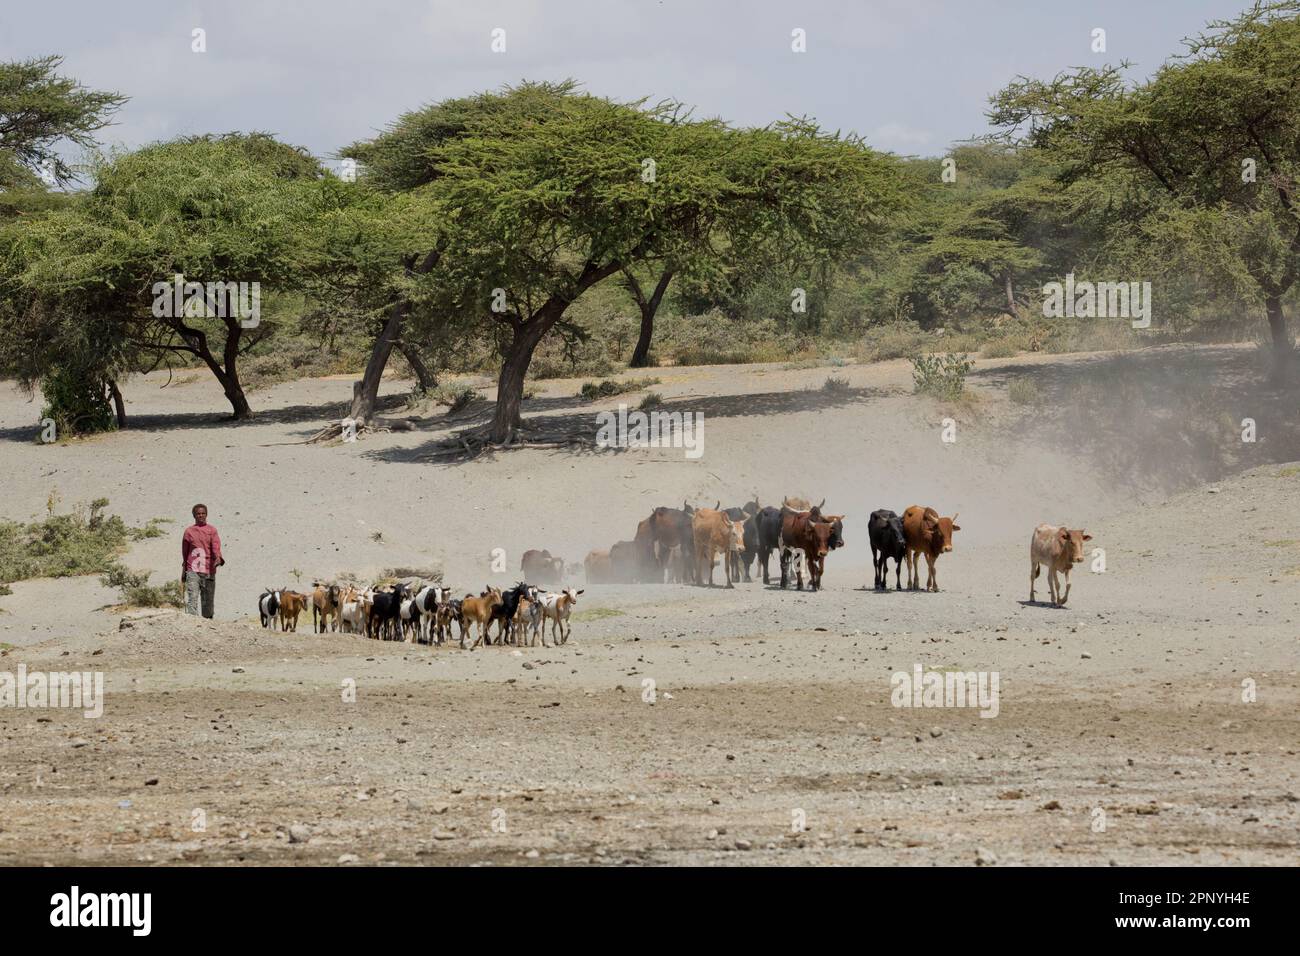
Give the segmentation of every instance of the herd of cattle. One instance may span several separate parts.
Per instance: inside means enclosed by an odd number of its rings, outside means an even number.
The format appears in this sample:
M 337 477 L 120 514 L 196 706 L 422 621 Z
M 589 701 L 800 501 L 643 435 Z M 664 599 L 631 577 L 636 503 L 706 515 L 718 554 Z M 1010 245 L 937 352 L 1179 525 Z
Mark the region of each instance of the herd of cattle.
M 761 505 L 757 498 L 739 507 L 694 508 L 684 501 L 682 508 L 658 507 L 638 524 L 633 540 L 619 541 L 607 550 L 591 550 L 584 562 L 587 583 L 686 583 L 712 586 L 716 566 L 721 560 L 728 588 L 738 580 L 751 581 L 751 568 L 757 560 L 765 584 L 770 583 L 769 562 L 774 551 L 779 555 L 780 587 L 803 587 L 803 564 L 807 562 L 811 589 L 819 590 L 827 555 L 844 545 L 844 514 L 825 514 L 825 500 L 814 506 L 804 499 L 785 497 L 780 507 Z M 911 590 L 920 589 L 920 564 L 923 556 L 927 567 L 926 591 L 939 591 L 935 567 L 940 555 L 952 551 L 957 514 L 944 518 L 933 508 L 913 504 L 901 516 L 885 508 L 870 513 L 867 528 L 873 559 L 875 589 L 887 589 L 888 561 L 894 560 L 896 589 L 902 591 L 901 570 L 906 562 Z M 1037 527 L 1031 540 L 1031 602 L 1040 567 L 1047 566 L 1052 602 L 1061 605 L 1068 596 L 1070 566 L 1083 561 L 1083 542 L 1092 539 L 1083 530 L 1043 524 Z M 524 555 L 524 573 L 539 580 L 564 573 L 563 561 L 545 551 L 530 551 Z M 1064 573 L 1066 586 L 1062 597 L 1056 575 Z
M 803 588 L 805 562 L 812 591 L 820 589 L 826 556 L 844 545 L 844 514 L 825 514 L 824 504 L 786 497 L 780 507 L 762 507 L 757 499 L 735 508 L 694 508 L 684 501 L 682 508 L 657 507 L 638 524 L 634 538 L 588 554 L 583 564 L 587 583 L 685 583 L 711 587 L 719 562 L 729 589 L 738 580 L 751 581 L 751 568 L 757 560 L 765 584 L 770 583 L 769 562 L 774 551 L 778 556 L 781 588 Z M 315 630 L 360 633 L 370 637 L 442 645 L 458 626 L 460 647 L 473 629 L 478 629 L 470 649 L 493 642 L 490 625 L 497 623 L 496 644 L 546 644 L 546 622 L 556 645 L 568 642 L 572 609 L 585 589 L 543 590 L 540 585 L 559 584 L 578 569 L 544 550 L 528 550 L 521 557 L 523 580 L 508 590 L 489 586 L 478 594 L 453 598 L 449 589 L 439 585 L 413 586 L 401 583 L 362 589 L 349 585 L 315 583 L 310 594 L 285 589 L 264 591 L 257 602 L 262 625 L 296 632 L 298 618 L 310 607 Z M 867 524 L 877 590 L 888 589 L 888 561 L 895 561 L 895 589 L 902 591 L 901 570 L 906 562 L 911 590 L 920 590 L 920 563 L 924 556 L 928 572 L 925 590 L 938 592 L 936 566 L 940 555 L 952 551 L 957 516 L 943 517 L 934 508 L 912 505 L 901 516 L 886 508 L 872 512 Z M 1084 542 L 1092 539 L 1084 530 L 1041 524 L 1031 537 L 1031 603 L 1041 568 L 1046 566 L 1052 604 L 1063 606 L 1069 597 L 1071 567 L 1084 560 Z M 1064 574 L 1065 589 L 1062 595 L 1057 574 Z
M 781 589 L 789 586 L 792 575 L 799 590 L 803 588 L 803 567 L 806 561 L 811 590 L 819 590 L 828 554 L 844 545 L 844 514 L 825 514 L 825 500 L 814 506 L 804 499 L 785 497 L 780 507 L 761 505 L 757 498 L 737 508 L 693 508 L 684 501 L 682 509 L 659 507 L 638 524 L 634 538 L 588 554 L 584 563 L 588 583 L 687 583 L 712 586 L 716 563 L 722 562 L 727 588 L 742 578 L 751 582 L 751 568 L 757 560 L 765 584 L 770 583 L 770 558 L 778 553 Z M 924 554 L 929 568 L 927 590 L 938 590 L 934 567 L 939 555 L 952 550 L 952 533 L 960 529 L 953 518 L 942 517 L 932 508 L 912 506 L 900 518 L 895 512 L 881 509 L 870 514 L 868 530 L 876 572 L 875 587 L 884 588 L 885 568 L 890 557 L 896 561 L 896 582 L 901 591 L 901 565 L 907 561 L 910 588 L 919 588 L 919 557 Z

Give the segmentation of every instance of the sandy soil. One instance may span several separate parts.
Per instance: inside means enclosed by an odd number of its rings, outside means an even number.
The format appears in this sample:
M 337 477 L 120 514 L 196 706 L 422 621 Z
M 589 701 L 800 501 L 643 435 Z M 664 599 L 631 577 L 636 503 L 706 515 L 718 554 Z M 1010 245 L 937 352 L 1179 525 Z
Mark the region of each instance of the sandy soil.
M 335 447 L 297 445 L 351 393 L 346 379 L 303 381 L 254 394 L 257 419 L 234 427 L 221 419 L 220 393 L 203 378 L 181 386 L 141 379 L 126 389 L 133 429 L 49 448 L 32 443 L 37 407 L 7 387 L 0 389 L 5 518 L 36 517 L 53 487 L 66 504 L 104 495 L 129 522 L 174 516 L 176 535 L 135 544 L 126 563 L 172 576 L 189 504 L 205 500 L 226 544 L 215 620 L 101 609 L 115 598 L 93 580 L 20 582 L 0 604 L 0 669 L 99 670 L 106 676 L 105 714 L 0 708 L 0 863 L 611 863 L 1294 864 L 1300 844 L 1300 646 L 1300 426 L 1295 393 L 1259 388 L 1249 350 L 1166 349 L 1122 356 L 1027 357 L 978 363 L 972 401 L 949 407 L 912 396 L 907 363 L 801 369 L 766 366 L 656 370 L 668 408 L 706 413 L 705 456 L 694 462 L 671 450 L 598 453 L 521 449 L 456 465 L 427 461 L 432 441 L 487 414 L 478 406 L 452 423 L 430 412 L 414 428 Z M 258 590 L 350 571 L 364 578 L 393 566 L 439 566 L 457 589 L 514 581 L 521 551 L 541 546 L 572 559 L 626 537 L 655 503 L 738 503 L 756 493 L 765 502 L 805 493 L 846 514 L 846 547 L 830 557 L 822 593 L 783 592 L 756 582 L 735 589 L 597 585 L 582 595 L 572 641 L 560 648 L 433 649 L 347 636 L 263 632 L 252 615 Z M 961 514 L 955 552 L 939 562 L 940 594 L 872 593 L 865 523 L 870 510 L 921 502 Z M 1040 520 L 1086 526 L 1106 555 L 1106 574 L 1077 572 L 1068 609 L 1028 604 L 1028 535 Z M 891 674 L 914 667 L 998 673 L 1000 712 L 891 706 Z M 579 382 L 545 382 L 525 411 L 592 431 L 596 406 L 572 398 Z M 1040 386 L 1039 405 L 1010 406 L 1004 386 L 1022 376 Z M 504 547 L 511 570 L 493 576 L 487 559 Z M 1255 418 L 1258 441 L 1241 442 L 1242 418 Z M 847 393 L 820 389 L 830 374 L 849 380 Z M 957 442 L 940 441 L 943 418 L 956 419 Z

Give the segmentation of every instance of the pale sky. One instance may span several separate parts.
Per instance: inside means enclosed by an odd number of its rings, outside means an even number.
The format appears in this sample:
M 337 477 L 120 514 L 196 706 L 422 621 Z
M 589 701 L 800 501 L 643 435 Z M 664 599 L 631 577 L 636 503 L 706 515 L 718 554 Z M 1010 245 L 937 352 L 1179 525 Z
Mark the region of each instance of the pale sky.
M 762 125 L 790 113 L 814 116 L 825 127 L 856 131 L 878 148 L 906 154 L 939 155 L 952 143 L 986 131 L 987 97 L 1019 74 L 1046 77 L 1073 66 L 1132 60 L 1139 75 L 1152 71 L 1208 20 L 1236 16 L 1248 0 L 1003 0 L 804 0 L 550 0 L 367 0 L 225 0 L 214 2 L 66 0 L 50 3 L 4 1 L 0 11 L 0 60 L 56 53 L 65 57 L 63 72 L 94 88 L 116 90 L 132 98 L 102 137 L 107 144 L 131 147 L 184 134 L 264 129 L 325 159 L 348 142 L 370 136 L 404 111 L 438 100 L 526 80 L 576 78 L 591 92 L 621 100 L 674 98 L 695 106 L 698 116 L 719 116 L 739 125 Z M 1091 51 L 1093 28 L 1106 30 L 1106 53 Z M 206 53 L 191 52 L 193 29 L 206 30 Z M 792 30 L 806 31 L 806 53 L 791 52 Z M 492 30 L 504 29 L 506 52 L 492 52 Z

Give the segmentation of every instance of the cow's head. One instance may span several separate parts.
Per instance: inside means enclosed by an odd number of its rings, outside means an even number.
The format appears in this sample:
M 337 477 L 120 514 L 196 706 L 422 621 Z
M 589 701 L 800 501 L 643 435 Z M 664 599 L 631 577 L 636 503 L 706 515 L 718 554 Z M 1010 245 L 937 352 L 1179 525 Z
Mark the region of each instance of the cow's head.
M 951 518 L 945 517 L 940 517 L 936 519 L 937 530 L 942 539 L 942 552 L 947 553 L 952 551 L 952 536 L 954 532 L 961 530 L 959 525 L 956 524 L 957 515 L 955 513 Z
M 576 604 L 577 596 L 584 592 L 585 589 L 575 589 L 571 587 L 569 588 L 565 588 L 562 593 L 568 600 L 569 604 Z
M 845 545 L 843 534 L 843 520 L 847 515 L 827 515 L 822 518 L 831 525 L 830 548 L 833 550 L 841 547 Z
M 831 548 L 832 525 L 824 522 L 812 522 L 810 526 L 811 534 L 815 542 L 815 549 L 817 557 L 825 557 Z
M 742 511 L 748 515 L 756 515 L 761 509 L 757 494 L 753 500 L 748 502 L 742 507 Z
M 906 546 L 906 537 L 903 526 L 902 519 L 896 514 L 887 520 L 887 528 L 897 547 L 901 549 Z
M 691 506 L 684 500 L 683 503 L 683 512 L 688 515 L 692 515 L 694 512 L 694 508 Z
M 1061 544 L 1064 551 L 1069 554 L 1072 563 L 1082 563 L 1084 559 L 1084 542 L 1092 540 L 1092 536 L 1088 534 L 1082 529 L 1069 529 L 1062 526 L 1059 532 Z
M 736 551 L 744 551 L 744 520 L 732 520 L 728 519 L 729 531 L 729 550 Z

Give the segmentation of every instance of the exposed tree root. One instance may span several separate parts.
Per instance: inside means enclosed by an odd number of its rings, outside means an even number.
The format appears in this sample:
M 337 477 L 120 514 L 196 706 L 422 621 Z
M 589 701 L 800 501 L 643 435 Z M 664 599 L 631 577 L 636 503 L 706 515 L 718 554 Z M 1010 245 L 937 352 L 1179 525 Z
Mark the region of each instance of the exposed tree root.
M 436 444 L 427 456 L 427 460 L 444 460 L 448 459 L 473 460 L 485 453 L 508 448 L 598 448 L 596 442 L 588 436 L 547 426 L 545 421 L 530 420 L 513 427 L 504 441 L 496 442 L 489 438 L 490 426 L 463 430 Z
M 291 442 L 276 442 L 259 445 L 259 447 L 269 447 L 283 445 L 297 445 L 333 442 L 342 443 L 345 432 L 345 422 L 350 424 L 349 432 L 356 438 L 366 434 L 397 431 L 408 431 L 414 429 L 414 423 L 408 420 L 377 420 L 369 423 L 347 419 L 329 422 L 316 433 L 307 439 Z

